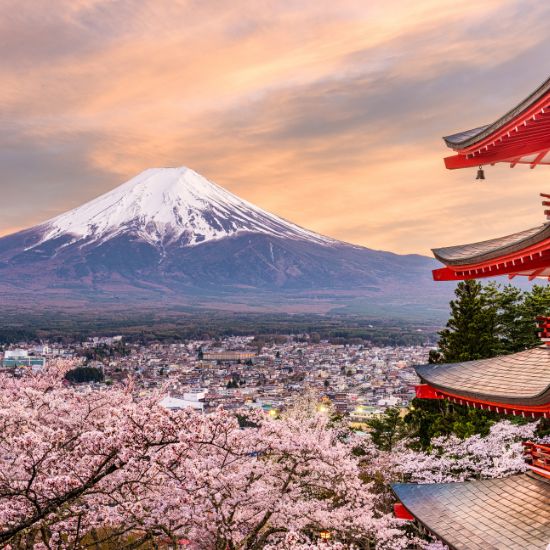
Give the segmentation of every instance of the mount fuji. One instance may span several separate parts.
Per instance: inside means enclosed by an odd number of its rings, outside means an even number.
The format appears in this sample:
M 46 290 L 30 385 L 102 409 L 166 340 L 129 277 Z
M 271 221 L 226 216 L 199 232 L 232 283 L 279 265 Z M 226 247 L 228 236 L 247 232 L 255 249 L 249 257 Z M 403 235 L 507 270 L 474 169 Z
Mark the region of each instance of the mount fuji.
M 310 231 L 267 212 L 238 197 L 186 167 L 149 169 L 102 196 L 31 228 L 0 238 L 0 300 L 7 304 L 31 304 L 105 306 L 109 304 L 125 305 L 183 305 L 257 311 L 326 311 L 350 308 L 385 309 L 390 304 L 399 309 L 424 308 L 446 303 L 451 289 L 432 283 L 430 270 L 436 265 L 433 259 L 417 255 L 399 255 L 345 243 Z
M 130 234 L 140 240 L 160 249 L 175 243 L 179 246 L 191 246 L 244 233 L 257 233 L 277 237 L 304 240 L 328 245 L 337 242 L 301 228 L 264 211 L 241 199 L 189 169 L 182 167 L 177 168 L 149 169 L 113 190 L 81 206 L 54 218 L 40 226 L 45 230 L 40 242 L 29 247 L 39 246 L 44 242 L 71 235 L 70 245 L 79 243 L 79 246 L 98 245 L 124 234 Z

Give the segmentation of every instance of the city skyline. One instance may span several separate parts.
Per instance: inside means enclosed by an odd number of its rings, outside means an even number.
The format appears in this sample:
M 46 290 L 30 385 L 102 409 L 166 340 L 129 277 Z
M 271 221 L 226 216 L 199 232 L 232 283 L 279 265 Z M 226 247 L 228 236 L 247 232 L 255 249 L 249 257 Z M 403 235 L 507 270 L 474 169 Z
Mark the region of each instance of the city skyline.
M 229 7 L 212 2 L 58 2 L 56 11 L 43 2 L 17 8 L 11 1 L 0 1 L 0 31 L 6 51 L 0 71 L 3 81 L 0 98 L 2 120 L 0 234 L 4 235 L 33 225 L 100 195 L 145 169 L 156 166 L 187 165 L 232 192 L 284 218 L 331 237 L 377 249 L 427 254 L 430 247 L 480 240 L 534 226 L 544 220 L 537 193 L 544 190 L 544 172 L 523 167 L 489 166 L 485 183 L 475 183 L 475 170 L 446 171 L 441 158 L 449 154 L 439 136 L 493 121 L 521 100 L 548 76 L 549 64 L 544 55 L 550 45 L 546 24 L 550 6 L 538 1 L 436 2 L 432 0 L 381 2 L 266 2 L 260 7 L 237 1 Z

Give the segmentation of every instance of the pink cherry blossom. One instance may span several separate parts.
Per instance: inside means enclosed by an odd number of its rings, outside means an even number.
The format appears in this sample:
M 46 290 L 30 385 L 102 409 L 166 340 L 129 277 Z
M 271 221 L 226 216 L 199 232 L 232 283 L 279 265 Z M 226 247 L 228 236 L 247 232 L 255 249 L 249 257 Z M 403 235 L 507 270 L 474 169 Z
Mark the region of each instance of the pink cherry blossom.
M 503 477 L 525 471 L 527 466 L 523 456 L 522 440 L 533 439 L 537 424 L 535 422 L 517 426 L 508 421 L 501 421 L 492 426 L 487 436 L 475 435 L 462 440 L 454 436 L 436 438 L 432 442 L 432 450 L 428 452 L 419 452 L 407 448 L 407 442 L 402 442 L 391 458 L 396 472 L 406 480 L 421 483 L 436 483 L 485 478 Z
M 107 537 L 121 547 L 147 541 L 176 547 L 182 539 L 190 542 L 186 546 L 198 549 L 254 549 L 283 544 L 295 532 L 305 544 L 320 545 L 320 531 L 330 531 L 333 548 L 376 545 L 380 548 L 402 548 L 400 522 L 381 510 L 379 496 L 360 478 L 362 461 L 353 455 L 353 439 L 346 441 L 323 414 L 274 420 L 260 412 L 248 414 L 255 427 L 242 429 L 234 415 L 222 410 L 204 416 L 190 410 L 171 412 L 159 406 L 160 396 L 137 397 L 131 388 L 95 390 L 64 386 L 61 375 L 69 365 L 61 364 L 46 372 L 17 380 L 0 375 L 0 544 L 17 547 L 60 548 L 99 543 Z
M 367 435 L 362 437 L 349 433 L 342 424 L 334 425 L 326 411 L 320 411 L 307 396 L 277 420 L 257 411 L 247 413 L 250 427 L 242 428 L 233 413 L 222 410 L 204 416 L 188 409 L 172 413 L 159 405 L 162 394 L 139 395 L 132 384 L 100 390 L 66 385 L 62 377 L 72 364 L 61 360 L 44 372 L 16 379 L 0 374 L 0 544 L 7 548 L 33 547 L 38 549 L 95 548 L 107 540 L 118 548 L 136 548 L 141 544 L 195 550 L 314 549 L 351 549 L 404 550 L 415 547 L 441 550 L 445 547 L 419 539 L 404 522 L 391 515 L 392 497 L 387 484 L 398 479 L 426 483 L 508 475 L 524 469 L 520 440 L 533 437 L 534 424 L 518 427 L 504 421 L 495 425 L 487 437 L 474 436 L 463 441 L 453 437 L 436 439 L 430 454 L 410 450 L 405 441 L 392 455 L 378 451 Z

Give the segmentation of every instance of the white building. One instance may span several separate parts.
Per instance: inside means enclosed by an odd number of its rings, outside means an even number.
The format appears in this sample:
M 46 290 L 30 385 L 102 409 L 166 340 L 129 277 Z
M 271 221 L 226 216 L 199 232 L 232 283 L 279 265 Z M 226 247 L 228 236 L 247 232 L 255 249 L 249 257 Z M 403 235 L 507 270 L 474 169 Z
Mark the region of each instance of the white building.
M 183 398 L 179 398 L 170 396 L 166 396 L 160 401 L 160 405 L 170 410 L 179 410 L 187 408 L 191 408 L 197 411 L 204 412 L 206 392 L 203 390 L 195 392 L 187 392 L 183 394 Z

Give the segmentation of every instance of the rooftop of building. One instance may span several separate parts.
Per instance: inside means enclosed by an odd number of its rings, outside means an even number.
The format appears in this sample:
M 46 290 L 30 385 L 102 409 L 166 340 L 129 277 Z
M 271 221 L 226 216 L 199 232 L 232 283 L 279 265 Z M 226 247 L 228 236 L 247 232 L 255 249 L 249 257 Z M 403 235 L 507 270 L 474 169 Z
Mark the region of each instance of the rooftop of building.
M 550 238 L 550 223 L 546 223 L 539 226 L 502 237 L 492 239 L 473 243 L 433 249 L 432 251 L 435 257 L 444 264 L 453 266 L 464 265 L 473 265 L 477 264 L 518 252 L 532 246 L 540 243 Z
M 538 406 L 550 403 L 550 346 L 540 346 L 535 348 L 513 354 L 475 361 L 441 364 L 428 364 L 416 367 L 416 372 L 422 381 L 439 390 L 464 397 L 500 403 Z
M 550 540 L 550 480 L 529 472 L 505 478 L 452 483 L 424 484 L 394 484 L 392 488 L 399 500 L 418 521 L 453 550 L 501 550 L 506 549 L 545 550 Z
M 480 126 L 476 128 L 456 133 L 443 138 L 448 147 L 455 149 L 462 149 L 473 145 L 494 133 L 534 105 L 545 96 L 550 94 L 550 78 L 548 78 L 532 93 L 513 108 L 494 122 L 490 124 Z

